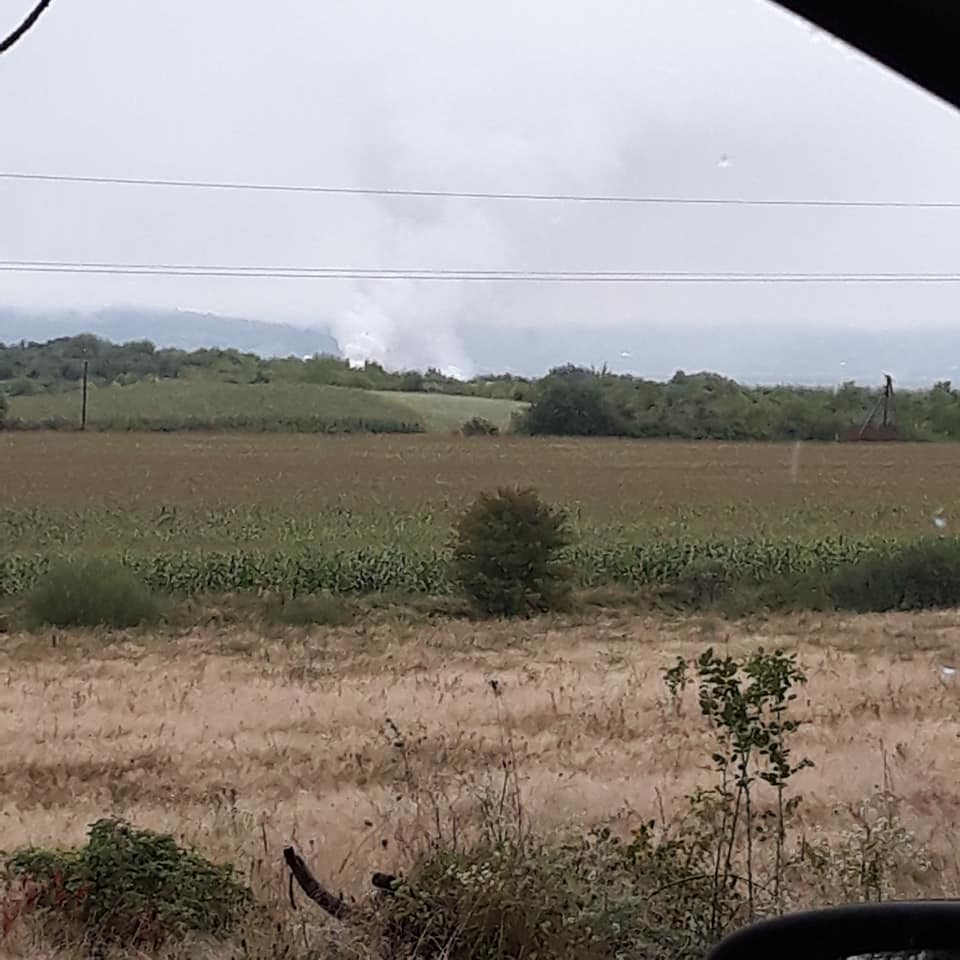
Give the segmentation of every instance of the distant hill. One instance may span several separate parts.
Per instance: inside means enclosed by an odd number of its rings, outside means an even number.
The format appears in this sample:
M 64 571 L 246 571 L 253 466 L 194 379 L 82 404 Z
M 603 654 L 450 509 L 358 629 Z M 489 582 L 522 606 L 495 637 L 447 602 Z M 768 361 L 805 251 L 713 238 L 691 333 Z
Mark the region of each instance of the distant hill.
M 323 330 L 308 330 L 289 325 L 178 310 L 152 310 L 116 307 L 91 312 L 69 311 L 23 311 L 0 307 L 0 343 L 16 343 L 23 339 L 41 342 L 57 337 L 91 333 L 116 343 L 138 340 L 149 340 L 159 347 L 173 347 L 190 350 L 208 347 L 231 348 L 256 354 L 264 358 L 321 354 L 340 356 L 340 349 L 335 339 Z
M 947 379 L 960 383 L 960 328 L 924 328 L 921 320 L 900 330 L 867 330 L 850 326 L 745 323 L 717 325 L 706 322 L 660 324 L 638 320 L 635 324 L 612 326 L 587 320 L 578 326 L 554 325 L 537 329 L 478 324 L 456 327 L 454 340 L 476 373 L 511 373 L 529 377 L 541 377 L 549 368 L 569 363 L 599 367 L 606 363 L 611 370 L 659 380 L 669 379 L 675 371 L 713 371 L 746 384 L 837 385 L 848 380 L 871 385 L 882 384 L 882 374 L 889 371 L 901 388 L 922 387 Z M 147 338 L 156 344 L 190 350 L 205 347 L 233 348 L 266 358 L 323 354 L 343 356 L 338 343 L 328 331 L 198 312 L 114 307 L 87 313 L 76 311 L 24 311 L 0 307 L 0 342 L 39 341 L 88 331 L 116 343 Z M 415 356 L 418 330 L 395 334 L 404 341 L 404 356 Z

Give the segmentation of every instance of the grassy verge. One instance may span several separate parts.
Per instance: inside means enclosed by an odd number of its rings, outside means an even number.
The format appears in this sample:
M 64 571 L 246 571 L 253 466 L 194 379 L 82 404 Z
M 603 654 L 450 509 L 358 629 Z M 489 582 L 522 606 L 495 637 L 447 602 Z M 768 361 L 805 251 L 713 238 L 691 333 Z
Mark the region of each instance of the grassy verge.
M 521 957 L 680 960 L 701 958 L 721 936 L 755 918 L 835 902 L 953 893 L 955 877 L 914 832 L 890 780 L 849 804 L 832 794 L 819 804 L 809 778 L 819 774 L 806 753 L 834 722 L 858 723 L 823 690 L 805 690 L 806 674 L 796 654 L 754 646 L 741 654 L 691 649 L 660 667 L 650 703 L 661 737 L 682 737 L 684 760 L 699 771 L 695 782 L 666 801 L 660 796 L 657 812 L 605 809 L 547 826 L 533 807 L 533 775 L 546 760 L 529 752 L 546 731 L 529 727 L 543 708 L 515 685 L 532 664 L 527 650 L 507 682 L 466 686 L 443 708 L 458 716 L 469 701 L 482 701 L 489 726 L 483 744 L 456 730 L 437 742 L 408 714 L 387 718 L 375 746 L 354 742 L 353 754 L 320 756 L 314 735 L 304 741 L 305 754 L 276 763 L 278 742 L 302 734 L 302 724 L 329 727 L 329 715 L 304 715 L 292 726 L 265 725 L 264 738 L 274 749 L 261 752 L 250 725 L 231 752 L 208 754 L 208 743 L 183 738 L 183 679 L 198 670 L 172 656 L 164 688 L 144 684 L 142 665 L 113 662 L 99 683 L 78 679 L 108 714 L 129 715 L 125 681 L 167 704 L 155 735 L 180 748 L 175 763 L 159 749 L 115 758 L 117 768 L 80 766 L 69 729 L 53 734 L 65 751 L 59 781 L 45 780 L 46 800 L 73 777 L 133 784 L 137 792 L 116 801 L 147 821 L 157 817 L 144 795 L 153 786 L 188 812 L 196 811 L 198 780 L 221 779 L 244 750 L 242 791 L 220 785 L 205 816 L 188 828 L 196 843 L 113 818 L 93 820 L 85 838 L 10 850 L 0 898 L 6 945 L 23 956 L 51 955 L 68 960 L 101 956 L 109 945 L 123 956 L 288 958 L 397 956 L 435 960 L 517 960 Z M 357 826 L 342 836 L 327 804 L 308 837 L 293 821 L 280 842 L 256 804 L 270 802 L 253 785 L 282 785 L 286 763 L 310 764 L 315 776 L 331 763 L 343 763 L 366 791 L 348 801 Z M 212 668 L 203 681 L 264 705 L 271 689 L 328 691 L 328 709 L 354 687 L 365 695 L 357 714 L 369 717 L 371 677 L 326 667 L 313 656 L 296 671 L 272 675 L 284 663 L 272 658 L 255 674 L 249 656 L 228 676 Z M 338 904 L 335 921 L 289 888 L 280 855 L 290 833 Z M 54 698 L 78 671 L 96 675 L 96 664 L 75 664 L 52 685 L 43 664 L 26 670 Z M 341 875 L 362 856 L 367 890 L 341 901 L 336 893 Z M 549 720 L 571 731 L 601 724 L 599 715 L 581 709 Z M 627 731 L 614 710 L 601 725 L 603 742 L 628 747 Z M 579 678 L 609 689 L 611 662 Z M 882 682 L 873 692 L 886 713 L 898 707 Z M 198 699 L 197 706 L 224 722 L 223 703 Z M 643 791 L 646 771 L 640 768 L 626 786 L 634 796 Z M 20 769 L 14 788 L 22 800 L 30 772 Z M 636 695 L 639 674 L 625 668 L 626 690 Z M 203 758 L 200 768 L 187 770 L 185 754 Z M 549 804 L 563 803 L 564 790 L 552 790 Z M 862 751 L 868 736 L 862 732 L 850 748 Z M 372 813 L 381 791 L 390 804 Z M 380 868 L 376 890 L 369 884 L 372 868 Z M 418 689 L 432 668 L 409 682 Z M 439 691 L 452 679 L 434 677 Z M 103 744 L 119 736 L 111 725 Z
M 413 557 L 370 554 L 231 554 L 128 555 L 111 561 L 80 556 L 68 561 L 16 556 L 0 561 L 0 627 L 6 630 L 47 626 L 166 627 L 173 631 L 204 623 L 255 623 L 265 627 L 349 627 L 356 623 L 409 623 L 474 618 L 477 612 L 453 585 L 448 556 L 434 553 Z M 565 610 L 574 618 L 615 609 L 671 614 L 708 613 L 731 620 L 787 612 L 815 611 L 888 612 L 960 607 L 960 540 L 935 538 L 905 544 L 862 543 L 846 554 L 810 557 L 796 554 L 797 565 L 763 566 L 769 555 L 740 554 L 751 562 L 741 565 L 692 553 L 675 569 L 651 560 L 632 568 L 634 577 L 597 577 L 595 568 L 579 568 L 579 584 Z

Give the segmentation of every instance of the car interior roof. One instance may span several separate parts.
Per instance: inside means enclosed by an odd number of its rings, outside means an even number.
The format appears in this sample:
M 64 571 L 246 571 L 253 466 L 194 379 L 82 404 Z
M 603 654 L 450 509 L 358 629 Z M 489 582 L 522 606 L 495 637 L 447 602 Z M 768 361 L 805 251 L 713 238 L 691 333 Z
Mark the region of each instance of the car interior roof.
M 960 2 L 956 0 L 773 0 L 779 5 L 790 10 L 855 47 L 955 106 L 960 107 Z

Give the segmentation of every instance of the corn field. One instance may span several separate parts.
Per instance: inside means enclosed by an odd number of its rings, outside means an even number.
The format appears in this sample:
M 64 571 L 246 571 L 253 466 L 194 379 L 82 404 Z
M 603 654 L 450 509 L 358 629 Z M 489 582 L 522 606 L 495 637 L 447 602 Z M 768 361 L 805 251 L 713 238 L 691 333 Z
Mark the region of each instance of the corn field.
M 184 550 L 165 552 L 122 552 L 114 555 L 157 591 L 187 595 L 256 591 L 291 596 L 326 591 L 338 594 L 388 593 L 440 595 L 451 591 L 447 549 L 371 548 L 325 551 L 314 548 L 287 550 Z M 883 538 L 855 539 L 839 537 L 816 540 L 751 539 L 578 546 L 568 552 L 579 587 L 618 585 L 633 587 L 668 584 L 677 580 L 693 565 L 706 561 L 718 562 L 735 575 L 760 579 L 776 575 L 813 571 L 828 572 L 868 553 L 886 550 L 898 541 Z M 30 588 L 54 558 L 70 557 L 70 553 L 34 554 L 0 556 L 0 595 L 15 596 Z
M 293 595 L 307 592 L 441 594 L 451 589 L 447 564 L 452 525 L 478 492 L 508 485 L 535 486 L 548 501 L 566 508 L 576 543 L 569 556 L 581 586 L 669 584 L 693 564 L 709 561 L 750 576 L 831 569 L 864 553 L 935 534 L 955 533 L 960 520 L 960 444 L 817 444 L 795 445 L 481 438 L 366 436 L 3 433 L 0 437 L 0 595 L 16 595 L 31 585 L 54 557 L 118 556 L 159 591 L 193 594 L 257 590 Z

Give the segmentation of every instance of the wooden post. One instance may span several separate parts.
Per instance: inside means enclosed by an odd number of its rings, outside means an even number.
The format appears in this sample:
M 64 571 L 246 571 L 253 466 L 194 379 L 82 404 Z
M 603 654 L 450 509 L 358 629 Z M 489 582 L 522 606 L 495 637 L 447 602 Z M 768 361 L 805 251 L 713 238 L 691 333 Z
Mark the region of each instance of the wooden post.
M 84 431 L 86 427 L 87 413 L 88 370 L 88 360 L 84 358 L 83 365 L 82 398 L 81 423 L 81 430 Z

